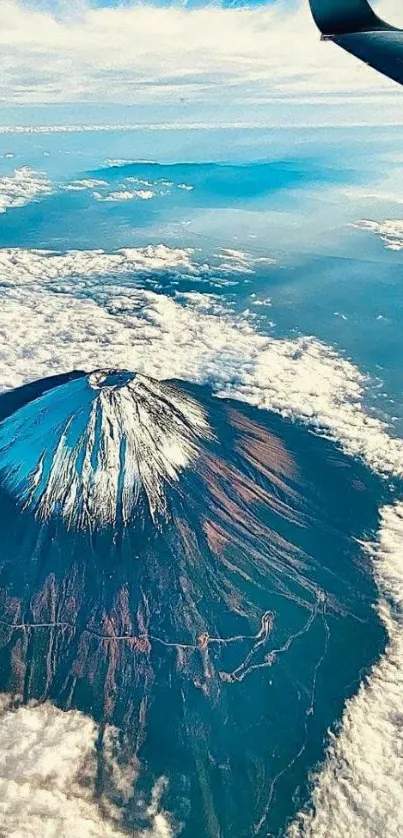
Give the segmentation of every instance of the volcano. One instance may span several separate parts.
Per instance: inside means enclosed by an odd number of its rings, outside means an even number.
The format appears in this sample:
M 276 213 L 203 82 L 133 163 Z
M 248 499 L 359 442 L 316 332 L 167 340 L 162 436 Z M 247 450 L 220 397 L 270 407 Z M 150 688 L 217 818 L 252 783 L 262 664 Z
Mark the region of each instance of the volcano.
M 165 484 L 177 482 L 180 471 L 195 459 L 198 439 L 208 436 L 208 425 L 205 412 L 197 402 L 171 386 L 125 371 L 99 370 L 59 389 L 56 404 L 53 392 L 42 397 L 40 402 L 25 406 L 0 431 L 0 455 L 7 485 L 24 506 L 32 508 L 39 519 L 48 520 L 56 515 L 62 515 L 68 527 L 87 529 L 110 525 L 127 524 L 135 515 L 142 517 L 144 501 L 154 521 L 166 510 Z
M 336 726 L 345 702 L 385 645 L 385 634 L 374 608 L 377 596 L 369 560 L 360 543 L 375 534 L 382 483 L 330 442 L 283 418 L 225 399 L 216 399 L 207 388 L 178 381 L 159 381 L 123 369 L 74 373 L 34 383 L 0 397 L 0 688 L 22 703 L 50 701 L 62 710 L 81 709 L 100 725 L 98 786 L 102 787 L 102 732 L 108 723 L 121 732 L 127 754 L 142 766 L 134 794 L 123 804 L 122 825 L 129 835 L 143 826 L 137 795 L 149 793 L 161 776 L 165 777 L 164 803 L 174 829 L 187 838 L 285 835 L 288 822 L 309 796 L 309 772 L 324 755 L 328 729 Z

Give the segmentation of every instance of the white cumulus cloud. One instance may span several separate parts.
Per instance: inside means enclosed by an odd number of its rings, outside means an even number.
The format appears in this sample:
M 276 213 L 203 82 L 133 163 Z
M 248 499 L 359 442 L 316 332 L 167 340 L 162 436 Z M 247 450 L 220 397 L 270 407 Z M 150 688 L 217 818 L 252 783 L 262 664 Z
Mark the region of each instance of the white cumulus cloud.
M 52 189 L 51 184 L 45 175 L 29 167 L 22 167 L 13 171 L 13 174 L 0 177 L 0 213 L 4 213 L 11 208 L 24 206 L 34 200 L 38 200 L 44 196 L 51 193 Z
M 371 220 L 363 220 L 353 226 L 373 232 L 379 235 L 381 239 L 384 243 L 387 249 L 395 251 L 403 250 L 403 220 L 385 220 L 380 222 Z
M 143 200 L 149 200 L 156 196 L 152 190 L 136 190 L 132 191 L 128 190 L 120 190 L 104 194 L 98 192 L 94 192 L 94 196 L 98 201 L 109 202 L 120 202 L 138 199 Z
M 123 838 L 129 834 L 134 838 L 171 838 L 172 832 L 168 819 L 160 809 L 160 787 L 156 787 L 147 810 L 148 826 L 144 831 L 128 833 L 120 824 L 121 812 L 105 794 L 97 799 L 95 789 L 97 770 L 97 752 L 96 745 L 99 731 L 93 720 L 78 711 L 61 711 L 48 702 L 44 704 L 13 707 L 10 697 L 3 695 L 0 699 L 0 818 L 2 834 L 16 838 L 101 838 Z M 130 798 L 135 792 L 136 775 L 132 769 L 124 769 L 114 760 L 112 744 L 114 729 L 107 729 L 104 739 L 104 757 L 111 784 L 121 799 Z
M 92 178 L 85 179 L 81 179 L 75 180 L 70 183 L 63 186 L 62 188 L 67 191 L 87 191 L 87 190 L 99 187 L 108 186 L 108 182 L 100 179 Z

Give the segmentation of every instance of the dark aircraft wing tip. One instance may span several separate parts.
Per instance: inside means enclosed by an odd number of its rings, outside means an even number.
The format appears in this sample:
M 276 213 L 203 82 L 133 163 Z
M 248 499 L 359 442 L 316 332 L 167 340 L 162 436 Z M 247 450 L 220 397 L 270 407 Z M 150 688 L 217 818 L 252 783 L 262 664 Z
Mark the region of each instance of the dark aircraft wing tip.
M 367 0 L 309 0 L 313 18 L 321 33 L 322 41 L 332 41 L 365 63 L 403 86 L 403 30 L 391 26 L 376 15 L 372 8 Z
M 400 31 L 391 26 L 375 14 L 368 0 L 309 0 L 312 15 L 322 35 L 329 38 L 334 36 L 375 31 Z

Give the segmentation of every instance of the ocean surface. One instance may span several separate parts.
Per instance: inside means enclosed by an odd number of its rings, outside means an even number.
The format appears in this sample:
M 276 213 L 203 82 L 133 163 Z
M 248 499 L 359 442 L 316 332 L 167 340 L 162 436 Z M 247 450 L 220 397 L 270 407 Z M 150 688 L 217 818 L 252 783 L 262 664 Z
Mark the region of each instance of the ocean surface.
M 3 542 L 0 566 L 0 687 L 4 695 L 2 776 L 4 823 L 19 836 L 45 806 L 57 833 L 58 797 L 69 789 L 63 819 L 87 835 L 221 836 L 398 836 L 403 828 L 399 778 L 402 745 L 398 695 L 402 679 L 403 284 L 402 131 L 401 127 L 257 129 L 217 131 L 190 130 L 0 130 L 0 478 Z M 20 770 L 22 740 L 31 752 L 24 772 L 28 810 L 21 815 L 11 790 Z M 54 777 L 53 797 L 42 801 L 37 778 Z M 101 368 L 103 380 L 85 375 Z

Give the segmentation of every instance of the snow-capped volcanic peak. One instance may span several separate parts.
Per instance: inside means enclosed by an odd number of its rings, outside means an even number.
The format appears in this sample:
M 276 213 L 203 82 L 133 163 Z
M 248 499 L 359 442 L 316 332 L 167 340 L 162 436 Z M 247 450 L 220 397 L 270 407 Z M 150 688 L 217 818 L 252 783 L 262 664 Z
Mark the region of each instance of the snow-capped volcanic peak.
M 121 520 L 125 525 L 131 520 L 140 497 L 146 499 L 153 519 L 166 514 L 166 484 L 176 482 L 181 472 L 197 458 L 200 439 L 211 437 L 207 414 L 196 401 L 171 384 L 164 383 L 124 370 L 99 370 L 53 389 L 23 407 L 0 424 L 0 469 L 8 490 L 27 508 L 32 508 L 40 519 L 47 520 L 56 515 L 61 516 L 69 527 L 80 529 L 111 525 Z

